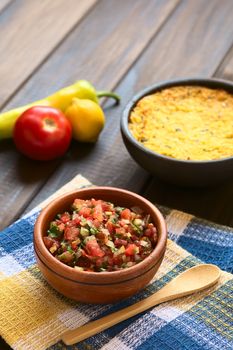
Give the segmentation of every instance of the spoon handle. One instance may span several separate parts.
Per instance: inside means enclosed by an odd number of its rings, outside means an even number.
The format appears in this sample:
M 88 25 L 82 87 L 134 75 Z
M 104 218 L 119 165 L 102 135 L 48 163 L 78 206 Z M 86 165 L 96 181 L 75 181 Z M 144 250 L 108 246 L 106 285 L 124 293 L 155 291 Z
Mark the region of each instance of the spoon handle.
M 183 272 L 158 291 L 150 296 L 132 305 L 94 321 L 88 323 L 76 329 L 65 332 L 62 336 L 63 342 L 67 345 L 72 345 L 98 333 L 114 325 L 148 309 L 161 303 L 181 297 L 186 296 L 205 289 L 215 284 L 218 280 L 220 276 L 220 270 L 217 266 L 209 264 L 204 264 L 202 265 L 195 266 Z
M 193 293 L 204 289 L 212 285 L 217 282 L 218 276 L 209 283 L 203 283 L 203 285 L 194 286 L 193 284 L 185 284 L 185 287 L 179 286 L 179 282 L 182 278 L 183 273 L 176 278 L 170 282 L 157 292 L 146 298 L 128 307 L 122 309 L 116 312 L 103 317 L 99 319 L 88 323 L 80 327 L 70 331 L 65 332 L 62 336 L 62 341 L 67 345 L 71 345 L 75 343 L 79 342 L 104 330 L 118 323 L 136 315 L 148 309 L 161 303 L 181 297 L 189 295 Z
M 100 332 L 110 327 L 131 317 L 146 310 L 151 307 L 160 303 L 160 298 L 155 302 L 156 293 L 151 296 L 144 299 L 128 307 L 122 309 L 116 312 L 112 313 L 97 320 L 88 323 L 76 329 L 69 331 L 65 332 L 62 336 L 62 341 L 67 345 L 71 345 L 77 342 L 79 342 Z

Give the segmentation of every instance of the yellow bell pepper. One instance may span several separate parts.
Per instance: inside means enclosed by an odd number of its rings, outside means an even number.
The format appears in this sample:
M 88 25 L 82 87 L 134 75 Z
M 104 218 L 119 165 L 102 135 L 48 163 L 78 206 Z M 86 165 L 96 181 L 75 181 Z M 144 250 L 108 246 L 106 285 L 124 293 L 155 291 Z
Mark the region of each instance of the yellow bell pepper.
M 89 99 L 82 99 L 74 98 L 72 102 L 65 112 L 65 115 L 70 122 L 72 127 L 73 138 L 81 142 L 96 142 L 100 133 L 104 126 L 105 122 L 105 118 L 104 113 L 100 106 L 95 102 Z

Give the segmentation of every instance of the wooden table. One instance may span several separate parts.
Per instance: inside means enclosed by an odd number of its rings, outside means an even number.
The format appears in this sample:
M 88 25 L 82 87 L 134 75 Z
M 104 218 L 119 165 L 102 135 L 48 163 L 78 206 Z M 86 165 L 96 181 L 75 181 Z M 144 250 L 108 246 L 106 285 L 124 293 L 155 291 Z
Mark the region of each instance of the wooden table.
M 93 145 L 72 143 L 71 148 L 62 159 L 43 163 L 29 160 L 17 153 L 12 140 L 0 141 L 0 227 L 3 229 L 79 173 L 86 177 L 95 184 L 122 187 L 139 193 L 159 204 L 185 211 L 222 224 L 233 226 L 233 181 L 214 188 L 196 189 L 180 188 L 163 183 L 139 167 L 130 157 L 122 141 L 119 129 L 119 122 L 126 103 L 135 93 L 153 83 L 163 80 L 180 77 L 217 77 L 233 80 L 233 0 L 227 0 L 124 0 L 34 0 L 0 0 L 0 51 L 1 55 L 0 76 L 1 80 L 0 105 L 3 111 L 43 97 L 79 79 L 88 79 L 99 89 L 113 89 L 121 96 L 121 104 L 116 107 L 108 102 L 104 105 L 107 122 L 98 142 Z

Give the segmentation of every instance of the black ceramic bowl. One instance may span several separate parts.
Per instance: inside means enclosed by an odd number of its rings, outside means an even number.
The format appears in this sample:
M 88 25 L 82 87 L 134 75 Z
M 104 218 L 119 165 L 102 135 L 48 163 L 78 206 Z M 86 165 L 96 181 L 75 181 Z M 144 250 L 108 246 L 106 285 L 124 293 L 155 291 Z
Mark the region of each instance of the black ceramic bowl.
M 139 100 L 145 96 L 164 89 L 175 86 L 196 85 L 216 89 L 223 89 L 233 94 L 233 82 L 217 79 L 208 79 L 195 78 L 191 79 L 182 79 L 162 82 L 145 89 L 132 98 L 124 110 L 121 122 L 121 131 L 123 139 L 127 149 L 136 162 L 148 171 L 162 179 L 173 184 L 181 186 L 187 186 L 198 187 L 202 186 L 215 185 L 227 180 L 233 179 L 233 157 L 218 159 L 220 160 L 198 161 L 192 161 L 180 160 L 159 154 L 146 148 L 134 138 L 128 127 L 129 116 L 132 110 Z

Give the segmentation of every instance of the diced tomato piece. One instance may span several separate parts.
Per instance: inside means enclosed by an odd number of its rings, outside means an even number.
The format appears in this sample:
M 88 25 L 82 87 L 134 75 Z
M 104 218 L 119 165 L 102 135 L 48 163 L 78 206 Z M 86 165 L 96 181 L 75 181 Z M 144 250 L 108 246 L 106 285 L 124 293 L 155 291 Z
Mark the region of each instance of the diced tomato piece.
M 91 214 L 91 210 L 93 209 L 86 207 L 84 207 L 79 210 L 79 215 L 83 216 L 84 218 L 88 218 Z
M 48 249 L 51 248 L 56 241 L 56 240 L 53 239 L 53 238 L 46 236 L 44 236 L 43 239 L 45 245 Z
M 138 249 L 136 245 L 137 244 L 131 243 L 133 244 L 129 244 L 127 248 L 125 250 L 125 255 L 127 256 L 131 256 L 135 254 L 135 253 Z
M 97 200 L 92 198 L 89 202 L 90 202 L 90 206 L 92 207 L 101 206 L 102 208 L 102 200 Z
M 113 233 L 115 229 L 115 225 L 110 221 L 109 220 L 106 224 L 106 226 L 108 230 L 110 233 L 111 235 Z
M 85 200 L 81 199 L 75 199 L 73 203 L 72 207 L 76 209 L 80 208 L 85 202 Z
M 111 204 L 110 204 L 106 202 L 102 201 L 101 204 L 103 211 L 112 211 L 112 208 Z
M 73 226 L 78 225 L 80 224 L 81 220 L 80 216 L 78 215 L 80 214 L 75 213 L 74 215 L 73 213 L 73 217 L 72 224 Z
M 96 219 L 93 220 L 93 225 L 97 228 L 99 228 L 101 224 L 101 222 Z
M 130 220 L 131 216 L 131 212 L 130 209 L 126 208 L 121 212 L 121 218 L 123 219 Z
M 64 238 L 67 240 L 72 241 L 76 240 L 78 236 L 80 231 L 79 228 L 73 227 L 66 227 L 65 230 L 64 234 Z
M 119 220 L 118 223 L 122 228 L 123 226 L 124 228 L 125 224 L 124 220 Z
M 72 220 L 72 226 L 76 226 L 80 224 L 81 220 L 81 218 L 74 218 L 76 219 Z
M 116 234 L 123 235 L 123 237 L 126 233 L 126 231 L 124 227 L 120 227 L 118 228 L 119 227 L 115 228 L 115 230 Z
M 67 223 L 70 219 L 70 214 L 66 212 L 63 214 L 62 214 L 60 219 L 62 222 L 63 223 Z
M 59 230 L 62 231 L 64 230 L 65 226 L 65 225 L 66 224 L 62 223 L 58 225 Z
M 115 271 L 132 266 L 148 256 L 156 245 L 158 237 L 156 227 L 149 221 L 150 217 L 137 209 L 122 208 L 111 203 L 98 199 L 91 199 L 87 200 L 77 199 L 73 202 L 72 211 L 59 214 L 57 219 L 51 222 L 48 232 L 48 236 L 44 237 L 44 244 L 53 256 L 63 262 L 70 266 L 76 265 L 81 267 L 85 271 Z
M 103 221 L 103 212 L 101 204 L 97 204 L 95 208 L 93 210 L 93 218 L 96 219 L 101 222 Z
M 90 254 L 91 256 L 98 257 L 103 257 L 105 254 L 101 249 L 96 239 L 91 239 L 93 240 L 88 240 L 86 244 L 85 248 L 89 255 Z

